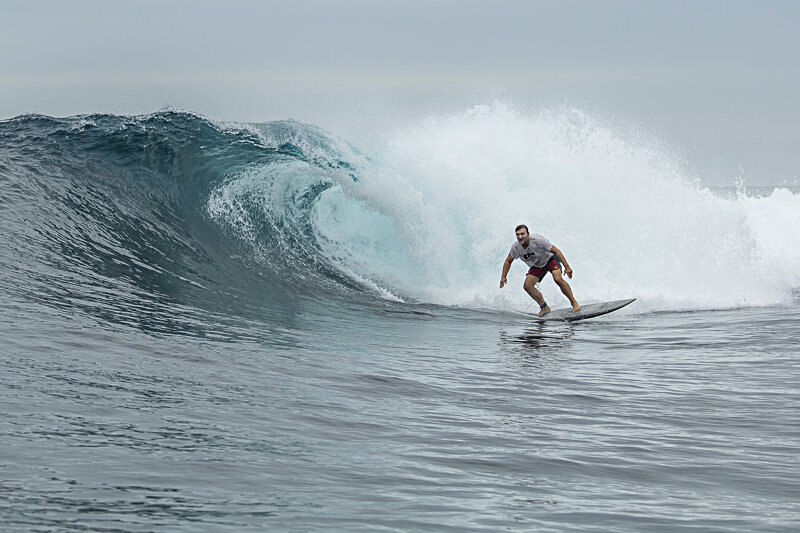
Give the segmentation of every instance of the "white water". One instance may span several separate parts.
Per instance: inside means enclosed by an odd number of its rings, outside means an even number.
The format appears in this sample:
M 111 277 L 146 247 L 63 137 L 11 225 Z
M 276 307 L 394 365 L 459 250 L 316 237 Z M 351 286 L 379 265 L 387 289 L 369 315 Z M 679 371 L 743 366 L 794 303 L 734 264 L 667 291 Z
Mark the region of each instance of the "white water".
M 677 157 L 651 140 L 625 139 L 583 113 L 572 110 L 527 116 L 499 104 L 475 107 L 460 115 L 433 119 L 396 133 L 384 151 L 382 166 L 362 169 L 362 181 L 342 186 L 355 211 L 340 225 L 331 217 L 319 217 L 317 224 L 322 236 L 351 262 L 347 267 L 400 293 L 434 303 L 524 309 L 532 303 L 520 289 L 526 268 L 519 260 L 513 264 L 508 288 L 498 289 L 501 265 L 514 239 L 514 226 L 524 222 L 562 248 L 575 272 L 571 285 L 580 301 L 589 302 L 628 297 L 640 298 L 638 309 L 697 309 L 790 303 L 792 288 L 800 286 L 800 196 L 779 188 L 768 197 L 725 199 L 715 195 L 684 171 Z M 565 306 L 566 301 L 549 278 L 539 285 L 549 300 Z M 343 212 L 344 194 L 330 191 L 331 201 Z M 384 214 L 382 218 L 363 208 Z
M 625 137 L 575 109 L 529 115 L 496 104 L 476 107 L 457 115 L 433 118 L 386 136 L 390 139 L 371 162 L 358 156 L 352 162 L 361 181 L 355 182 L 344 173 L 327 175 L 339 184 L 324 193 L 310 215 L 322 251 L 339 269 L 383 293 L 446 305 L 528 310 L 533 302 L 521 289 L 526 267 L 519 260 L 513 264 L 507 288 L 499 289 L 500 268 L 514 239 L 514 227 L 523 222 L 562 249 L 576 274 L 571 281 L 576 297 L 584 303 L 630 297 L 638 298 L 637 310 L 702 309 L 792 303 L 792 292 L 800 283 L 800 196 L 782 188 L 765 197 L 720 198 L 685 171 L 678 157 L 653 140 Z M 271 218 L 284 199 L 272 187 L 264 187 L 257 172 L 230 181 L 215 195 L 217 216 L 229 209 L 248 191 L 260 199 Z M 568 303 L 548 278 L 539 287 L 555 308 Z M 239 211 L 220 217 L 229 221 L 242 217 Z M 309 176 L 319 180 L 319 172 L 309 170 Z M 218 202 L 223 197 L 233 198 L 224 205 Z M 247 223 L 234 223 L 246 231 Z

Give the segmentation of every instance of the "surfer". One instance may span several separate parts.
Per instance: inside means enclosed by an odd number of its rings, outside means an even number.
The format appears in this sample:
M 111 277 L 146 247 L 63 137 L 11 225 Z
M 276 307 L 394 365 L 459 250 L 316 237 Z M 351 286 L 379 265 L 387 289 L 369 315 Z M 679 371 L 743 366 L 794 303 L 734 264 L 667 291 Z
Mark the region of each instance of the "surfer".
M 515 232 L 517 241 L 512 246 L 509 254 L 504 263 L 500 283 L 500 289 L 507 283 L 507 275 L 514 259 L 521 258 L 530 268 L 527 273 L 524 283 L 523 289 L 541 306 L 537 316 L 542 317 L 551 311 L 542 294 L 535 286 L 549 271 L 558 286 L 571 303 L 573 312 L 579 311 L 581 307 L 574 297 L 570 286 L 561 273 L 561 267 L 563 263 L 564 273 L 571 279 L 573 272 L 561 251 L 546 238 L 537 234 L 530 234 L 527 226 L 523 224 L 516 227 Z

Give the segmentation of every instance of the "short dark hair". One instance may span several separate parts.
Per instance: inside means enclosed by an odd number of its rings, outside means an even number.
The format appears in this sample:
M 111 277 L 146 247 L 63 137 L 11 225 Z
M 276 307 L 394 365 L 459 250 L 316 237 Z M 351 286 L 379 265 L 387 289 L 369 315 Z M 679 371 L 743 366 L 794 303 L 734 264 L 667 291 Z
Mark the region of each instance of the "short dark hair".
M 527 233 L 531 233 L 530 232 L 528 228 L 525 224 L 519 224 L 515 229 L 515 233 L 519 231 L 519 230 L 523 228 L 525 229 Z

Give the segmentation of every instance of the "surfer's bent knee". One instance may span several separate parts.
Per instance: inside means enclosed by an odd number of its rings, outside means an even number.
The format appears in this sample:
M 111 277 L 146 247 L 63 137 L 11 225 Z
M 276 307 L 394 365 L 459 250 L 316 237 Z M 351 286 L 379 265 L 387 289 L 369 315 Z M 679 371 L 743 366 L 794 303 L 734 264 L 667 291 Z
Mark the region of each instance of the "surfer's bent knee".
M 534 275 L 530 274 L 527 274 L 523 283 L 523 288 L 531 287 L 535 287 L 536 284 L 540 282 L 539 278 Z

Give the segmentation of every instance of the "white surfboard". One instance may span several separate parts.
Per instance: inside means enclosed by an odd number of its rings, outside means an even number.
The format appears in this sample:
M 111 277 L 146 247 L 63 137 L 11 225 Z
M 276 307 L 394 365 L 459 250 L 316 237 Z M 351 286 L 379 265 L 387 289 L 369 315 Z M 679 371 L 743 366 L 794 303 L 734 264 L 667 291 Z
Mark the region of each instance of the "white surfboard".
M 566 308 L 554 310 L 538 320 L 556 320 L 573 321 L 586 319 L 603 315 L 617 310 L 635 301 L 635 299 L 624 299 L 615 301 L 590 304 L 583 305 L 578 313 L 573 313 L 572 308 Z

